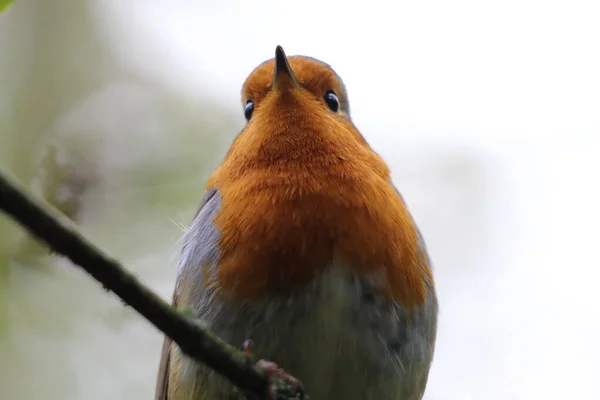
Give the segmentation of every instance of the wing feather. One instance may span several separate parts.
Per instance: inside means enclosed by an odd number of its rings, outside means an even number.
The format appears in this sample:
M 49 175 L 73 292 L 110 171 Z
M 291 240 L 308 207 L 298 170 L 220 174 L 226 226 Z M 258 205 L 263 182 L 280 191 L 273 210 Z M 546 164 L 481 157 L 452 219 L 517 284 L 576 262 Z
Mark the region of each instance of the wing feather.
M 212 223 L 212 217 L 219 203 L 216 189 L 212 189 L 206 192 L 200 204 L 191 226 L 183 237 L 183 253 L 187 252 L 185 248 L 191 244 L 189 240 L 194 240 L 194 235 L 208 223 Z M 155 396 L 155 400 L 169 400 L 168 394 L 169 390 L 171 355 L 172 341 L 166 336 L 163 342 L 157 378 Z M 178 288 L 180 288 L 180 280 L 185 277 L 181 270 L 188 267 L 188 261 L 186 257 L 182 257 L 180 262 L 178 276 L 172 300 L 172 305 L 177 309 L 179 305 L 178 297 Z

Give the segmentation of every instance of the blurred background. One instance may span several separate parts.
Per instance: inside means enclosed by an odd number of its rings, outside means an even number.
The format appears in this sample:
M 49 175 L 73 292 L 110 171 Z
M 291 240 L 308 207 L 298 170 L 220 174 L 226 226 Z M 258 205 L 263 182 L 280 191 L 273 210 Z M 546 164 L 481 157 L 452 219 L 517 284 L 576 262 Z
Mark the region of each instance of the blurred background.
M 425 399 L 599 399 L 600 339 L 598 228 L 600 221 L 598 183 L 600 140 L 600 3 L 593 1 L 437 1 L 301 2 L 188 1 L 17 0 L 11 10 L 0 15 L 0 166 L 74 220 L 82 231 L 168 300 L 175 280 L 176 242 L 202 196 L 204 182 L 244 123 L 239 91 L 245 77 L 281 43 L 288 54 L 310 55 L 330 63 L 346 81 L 356 125 L 392 168 L 394 181 L 403 193 L 426 238 L 434 264 L 441 306 L 437 352 Z M 153 327 L 69 263 L 53 256 L 0 214 L 0 398 L 8 400 L 152 399 L 162 337 Z

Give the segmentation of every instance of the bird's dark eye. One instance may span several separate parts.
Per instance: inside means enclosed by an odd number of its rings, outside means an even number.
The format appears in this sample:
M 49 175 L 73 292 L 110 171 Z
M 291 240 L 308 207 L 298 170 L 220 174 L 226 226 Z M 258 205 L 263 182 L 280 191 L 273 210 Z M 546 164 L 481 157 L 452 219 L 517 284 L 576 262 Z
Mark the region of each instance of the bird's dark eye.
M 332 91 L 329 91 L 325 94 L 324 99 L 329 108 L 334 112 L 338 112 L 339 110 L 340 105 L 339 100 L 336 94 Z
M 244 114 L 247 121 L 248 121 L 251 119 L 254 109 L 254 104 L 252 100 L 248 100 L 244 108 Z

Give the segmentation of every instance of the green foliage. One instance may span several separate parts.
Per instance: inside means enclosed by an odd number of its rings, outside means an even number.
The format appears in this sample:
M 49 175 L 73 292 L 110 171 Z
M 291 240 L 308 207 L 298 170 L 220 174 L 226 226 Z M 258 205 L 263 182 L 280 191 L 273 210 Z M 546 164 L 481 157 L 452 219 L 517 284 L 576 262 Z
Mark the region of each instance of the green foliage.
M 0 0 L 0 12 L 3 12 L 8 10 L 13 2 L 15 1 L 13 0 Z

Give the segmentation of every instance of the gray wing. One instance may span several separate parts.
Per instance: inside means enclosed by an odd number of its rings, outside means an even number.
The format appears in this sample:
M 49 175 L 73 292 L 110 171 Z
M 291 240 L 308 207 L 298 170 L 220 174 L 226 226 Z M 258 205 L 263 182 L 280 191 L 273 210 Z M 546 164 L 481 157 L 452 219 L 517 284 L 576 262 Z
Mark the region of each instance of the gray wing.
M 434 281 L 424 277 L 426 281 L 428 289 L 428 294 L 422 311 L 415 316 L 413 313 L 410 317 L 418 329 L 413 330 L 413 334 L 417 332 L 420 337 L 415 343 L 420 344 L 420 351 L 410 353 L 412 358 L 417 354 L 421 354 L 423 363 L 420 369 L 414 371 L 416 375 L 413 379 L 417 386 L 411 390 L 416 390 L 420 395 L 414 398 L 421 398 L 427 384 L 431 363 L 435 350 L 435 346 L 437 335 L 437 328 L 438 312 L 439 306 Z M 430 270 L 433 271 L 432 263 L 430 259 L 425 241 L 414 219 L 411 215 L 418 236 L 420 251 Z M 397 188 L 391 183 L 409 213 L 407 205 Z M 403 315 L 406 311 L 403 309 L 398 309 L 398 315 Z M 391 344 L 398 340 L 398 337 L 396 337 L 391 340 Z M 403 356 L 399 354 L 399 360 Z M 408 320 L 409 316 L 404 316 Z M 410 361 L 406 360 L 407 364 Z
M 206 259 L 206 256 L 215 255 L 218 236 L 212 224 L 212 220 L 220 205 L 220 197 L 216 189 L 211 189 L 205 193 L 198 210 L 193 220 L 192 224 L 186 231 L 182 238 L 183 243 L 182 250 L 182 254 L 178 268 L 178 275 L 172 301 L 172 304 L 176 309 L 179 305 L 179 298 L 180 284 L 181 280 L 186 278 L 186 274 L 190 268 L 190 264 L 195 261 L 200 262 L 195 266 L 199 267 L 202 263 L 202 258 Z M 168 390 L 170 374 L 171 340 L 166 336 L 163 343 L 159 366 L 156 387 L 155 400 L 168 400 Z M 199 256 L 198 260 L 190 259 Z

